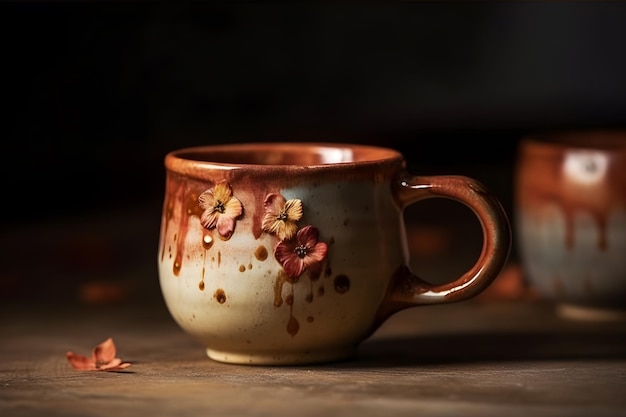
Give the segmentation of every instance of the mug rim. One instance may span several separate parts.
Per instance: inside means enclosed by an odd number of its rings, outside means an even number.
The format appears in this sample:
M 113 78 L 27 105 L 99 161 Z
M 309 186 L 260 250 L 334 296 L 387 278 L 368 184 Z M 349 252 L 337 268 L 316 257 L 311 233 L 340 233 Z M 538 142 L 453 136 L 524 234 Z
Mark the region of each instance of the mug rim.
M 168 152 L 165 157 L 165 168 L 177 171 L 192 166 L 205 168 L 232 169 L 248 168 L 264 170 L 294 168 L 319 169 L 342 166 L 358 166 L 383 163 L 391 161 L 405 160 L 403 154 L 395 149 L 381 146 L 355 143 L 329 142 L 239 142 L 192 146 L 175 149 Z M 267 162 L 247 162 L 236 158 L 256 152 L 270 152 L 282 152 L 286 155 L 305 152 L 312 156 L 323 157 L 325 151 L 330 159 L 322 162 L 307 164 L 303 163 Z M 212 153 L 216 158 L 209 158 Z M 222 158 L 216 156 L 221 154 Z
M 598 152 L 621 153 L 626 153 L 626 129 L 572 129 L 568 130 L 561 130 L 537 132 L 523 136 L 519 144 L 525 152 L 555 152 L 559 153 L 571 150 L 586 150 Z

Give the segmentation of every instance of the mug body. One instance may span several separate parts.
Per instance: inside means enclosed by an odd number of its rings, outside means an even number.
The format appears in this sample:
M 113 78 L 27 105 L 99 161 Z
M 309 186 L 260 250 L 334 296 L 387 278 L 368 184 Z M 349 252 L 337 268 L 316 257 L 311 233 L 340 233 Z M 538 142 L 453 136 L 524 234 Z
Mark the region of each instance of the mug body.
M 188 333 L 202 342 L 211 358 L 223 362 L 257 364 L 281 364 L 326 362 L 351 356 L 359 343 L 373 332 L 379 323 L 377 313 L 390 281 L 407 262 L 402 215 L 391 190 L 392 178 L 404 167 L 404 160 L 397 151 L 356 145 L 341 146 L 318 144 L 297 145 L 260 143 L 210 146 L 175 151 L 166 156 L 166 185 L 158 257 L 159 279 L 164 300 L 174 320 Z
M 528 284 L 546 299 L 556 302 L 559 312 L 567 316 L 583 318 L 601 318 L 624 317 L 626 312 L 626 132 L 597 131 L 545 134 L 526 138 L 520 144 L 516 176 L 516 212 L 517 234 L 520 255 Z

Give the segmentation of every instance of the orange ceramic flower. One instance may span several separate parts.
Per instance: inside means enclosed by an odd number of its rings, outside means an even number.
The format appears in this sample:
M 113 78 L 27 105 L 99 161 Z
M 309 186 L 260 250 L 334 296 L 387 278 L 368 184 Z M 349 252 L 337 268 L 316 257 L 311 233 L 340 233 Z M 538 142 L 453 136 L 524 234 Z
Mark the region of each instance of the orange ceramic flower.
M 77 370 L 94 371 L 115 371 L 124 369 L 132 365 L 131 363 L 123 362 L 120 358 L 116 358 L 116 348 L 112 339 L 113 338 L 109 338 L 95 347 L 90 358 L 84 356 L 73 352 L 67 352 L 66 356 L 72 367 Z
M 302 203 L 300 199 L 293 199 L 287 200 L 280 194 L 272 193 L 267 195 L 264 201 L 265 213 L 262 224 L 262 230 L 277 235 L 280 240 L 290 239 L 296 234 L 297 228 L 296 222 L 300 220 L 303 214 Z
M 318 229 L 310 225 L 304 227 L 297 232 L 295 239 L 281 241 L 277 246 L 274 253 L 276 259 L 282 265 L 285 272 L 290 279 L 296 279 L 307 269 L 315 273 L 321 271 L 321 264 L 327 255 L 328 245 L 324 242 L 319 241 L 319 234 Z
M 235 226 L 236 220 L 243 212 L 243 207 L 239 199 L 233 196 L 231 186 L 226 182 L 219 182 L 213 189 L 203 192 L 198 199 L 200 207 L 204 210 L 201 216 L 201 222 L 204 227 L 208 229 L 217 228 L 218 233 L 224 238 L 228 238 L 232 235 Z

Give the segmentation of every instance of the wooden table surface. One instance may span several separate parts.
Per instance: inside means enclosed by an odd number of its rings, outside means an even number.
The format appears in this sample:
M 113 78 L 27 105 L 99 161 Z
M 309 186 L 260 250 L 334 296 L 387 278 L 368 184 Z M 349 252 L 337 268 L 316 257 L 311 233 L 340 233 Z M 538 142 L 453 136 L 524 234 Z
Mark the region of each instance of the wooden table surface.
M 128 304 L 109 307 L 52 309 L 26 305 L 4 308 L 0 330 L 0 416 L 12 416 L 273 416 L 294 415 L 389 416 L 626 416 L 626 326 L 622 323 L 577 323 L 557 318 L 549 306 L 538 303 L 516 302 L 484 303 L 469 301 L 453 305 L 418 307 L 396 314 L 362 347 L 356 359 L 327 365 L 274 367 L 221 364 L 208 359 L 200 345 L 181 331 L 163 308 Z M 94 372 L 73 370 L 64 355 L 69 350 L 89 355 L 94 346 L 108 337 L 114 337 L 119 357 L 133 365 L 122 372 Z
M 159 293 L 156 274 L 157 209 L 149 215 L 132 213 L 122 227 L 120 218 L 33 227 L 2 234 L 0 241 L 3 263 L 0 282 L 0 417 L 62 416 L 318 416 L 456 416 L 460 417 L 479 416 L 578 416 L 585 417 L 626 416 L 626 322 L 587 322 L 559 318 L 550 305 L 540 300 L 479 298 L 455 304 L 419 307 L 400 312 L 387 321 L 372 337 L 363 343 L 355 360 L 323 365 L 280 367 L 231 365 L 214 362 L 207 357 L 202 347 L 178 328 L 166 310 Z M 122 372 L 93 372 L 73 370 L 65 356 L 67 350 L 89 355 L 94 346 L 109 337 L 114 339 L 119 357 L 133 365 Z

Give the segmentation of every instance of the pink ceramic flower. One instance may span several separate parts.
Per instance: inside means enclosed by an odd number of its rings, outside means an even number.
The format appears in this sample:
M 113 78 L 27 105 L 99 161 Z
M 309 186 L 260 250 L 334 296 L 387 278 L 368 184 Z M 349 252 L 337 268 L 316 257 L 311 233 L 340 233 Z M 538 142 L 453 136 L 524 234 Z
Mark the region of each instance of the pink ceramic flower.
M 94 371 L 115 371 L 124 369 L 132 365 L 131 363 L 123 362 L 120 358 L 116 358 L 116 348 L 112 339 L 113 338 L 109 338 L 97 346 L 93 350 L 92 356 L 89 358 L 73 352 L 67 352 L 66 356 L 72 367 L 77 370 Z
M 236 220 L 243 212 L 243 207 L 239 199 L 233 196 L 231 186 L 226 182 L 219 182 L 213 189 L 203 192 L 198 199 L 200 207 L 204 210 L 201 216 L 201 223 L 205 228 L 210 229 L 217 228 L 219 235 L 225 238 L 229 238 L 232 234 L 235 226 Z
M 297 228 L 297 223 L 301 218 L 303 214 L 302 203 L 300 199 L 294 199 L 286 200 L 281 194 L 272 193 L 267 195 L 264 201 L 265 213 L 262 224 L 262 230 L 272 234 L 277 235 L 280 240 L 290 239 L 296 234 Z
M 296 279 L 307 269 L 317 273 L 321 268 L 321 264 L 327 255 L 328 245 L 324 242 L 318 241 L 319 235 L 318 229 L 310 225 L 304 227 L 298 231 L 294 239 L 281 241 L 277 246 L 274 253 L 276 259 L 282 265 L 285 272 L 290 279 Z

